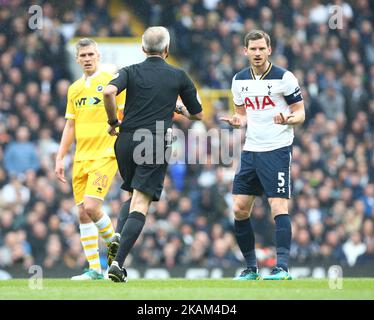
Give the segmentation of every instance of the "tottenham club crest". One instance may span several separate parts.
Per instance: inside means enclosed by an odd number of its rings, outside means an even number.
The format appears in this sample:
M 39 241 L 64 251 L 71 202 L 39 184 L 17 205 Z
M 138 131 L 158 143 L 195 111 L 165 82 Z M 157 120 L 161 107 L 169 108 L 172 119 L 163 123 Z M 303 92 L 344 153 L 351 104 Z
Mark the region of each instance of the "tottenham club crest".
M 272 95 L 271 94 L 271 88 L 272 86 L 269 82 L 267 86 L 268 88 L 268 96 Z
M 97 92 L 102 92 L 104 87 L 102 86 L 104 85 L 98 85 L 97 88 Z

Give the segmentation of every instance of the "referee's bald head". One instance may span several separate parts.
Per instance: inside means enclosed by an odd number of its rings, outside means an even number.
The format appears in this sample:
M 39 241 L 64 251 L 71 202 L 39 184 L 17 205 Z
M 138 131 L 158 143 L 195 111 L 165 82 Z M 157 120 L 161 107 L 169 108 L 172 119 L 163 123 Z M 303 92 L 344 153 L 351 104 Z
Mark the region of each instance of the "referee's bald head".
M 152 54 L 161 55 L 168 52 L 170 43 L 170 36 L 169 32 L 165 27 L 159 26 L 155 26 L 153 27 L 149 27 L 144 33 L 142 37 L 142 47 L 146 54 Z

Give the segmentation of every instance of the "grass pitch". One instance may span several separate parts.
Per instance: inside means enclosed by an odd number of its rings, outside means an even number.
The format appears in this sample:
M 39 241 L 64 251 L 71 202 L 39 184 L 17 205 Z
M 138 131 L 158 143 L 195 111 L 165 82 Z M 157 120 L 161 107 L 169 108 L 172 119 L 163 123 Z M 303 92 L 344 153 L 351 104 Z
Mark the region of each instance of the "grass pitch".
M 109 280 L 95 281 L 73 281 L 66 279 L 43 279 L 41 289 L 32 289 L 35 284 L 32 280 L 8 280 L 0 281 L 0 300 L 30 300 L 102 300 L 106 299 L 115 300 L 119 299 L 124 300 L 265 300 L 276 300 L 333 299 L 374 300 L 374 278 L 344 278 L 340 289 L 326 279 L 300 279 L 289 281 L 234 281 L 230 279 L 202 279 L 196 280 L 178 279 L 156 280 L 131 280 L 127 283 L 114 283 Z

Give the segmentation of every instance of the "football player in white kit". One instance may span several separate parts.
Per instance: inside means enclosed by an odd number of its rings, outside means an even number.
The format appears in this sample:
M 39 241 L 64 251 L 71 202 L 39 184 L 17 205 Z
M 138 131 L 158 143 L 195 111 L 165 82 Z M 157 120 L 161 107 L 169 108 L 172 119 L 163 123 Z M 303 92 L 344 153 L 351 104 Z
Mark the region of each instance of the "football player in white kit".
M 256 280 L 260 279 L 256 262 L 254 233 L 249 219 L 256 196 L 261 196 L 264 192 L 268 199 L 275 222 L 275 232 L 277 263 L 269 276 L 264 277 L 264 280 L 291 280 L 292 278 L 288 271 L 288 264 L 291 239 L 291 221 L 288 212 L 288 200 L 291 196 L 290 181 L 290 171 L 293 137 L 293 127 L 304 122 L 305 118 L 304 104 L 297 79 L 292 73 L 271 63 L 268 58 L 271 53 L 270 36 L 261 30 L 253 30 L 245 36 L 245 53 L 248 57 L 250 66 L 237 73 L 234 77 L 232 83 L 233 100 L 235 105 L 235 113 L 231 118 L 222 116 L 221 120 L 226 122 L 235 127 L 247 126 L 246 131 L 246 139 L 241 156 L 241 165 L 240 170 L 235 176 L 233 184 L 233 206 L 235 218 L 234 227 L 237 242 L 248 266 L 235 280 Z

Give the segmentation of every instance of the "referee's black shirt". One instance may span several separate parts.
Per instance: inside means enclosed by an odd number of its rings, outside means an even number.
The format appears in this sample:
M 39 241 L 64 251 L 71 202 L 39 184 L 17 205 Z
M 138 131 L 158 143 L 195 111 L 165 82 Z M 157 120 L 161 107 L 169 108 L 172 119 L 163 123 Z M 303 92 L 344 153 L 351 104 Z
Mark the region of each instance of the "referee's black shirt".
M 153 56 L 147 58 L 144 62 L 125 67 L 120 70 L 118 77 L 114 78 L 110 83 L 118 88 L 118 94 L 126 88 L 126 100 L 124 112 L 124 119 L 121 125 L 120 132 L 133 132 L 138 129 L 147 129 L 156 134 L 156 121 L 163 121 L 165 130 L 172 126 L 172 119 L 175 108 L 178 94 L 191 115 L 202 112 L 202 107 L 198 100 L 196 88 L 191 80 L 184 71 L 168 64 L 160 57 Z

